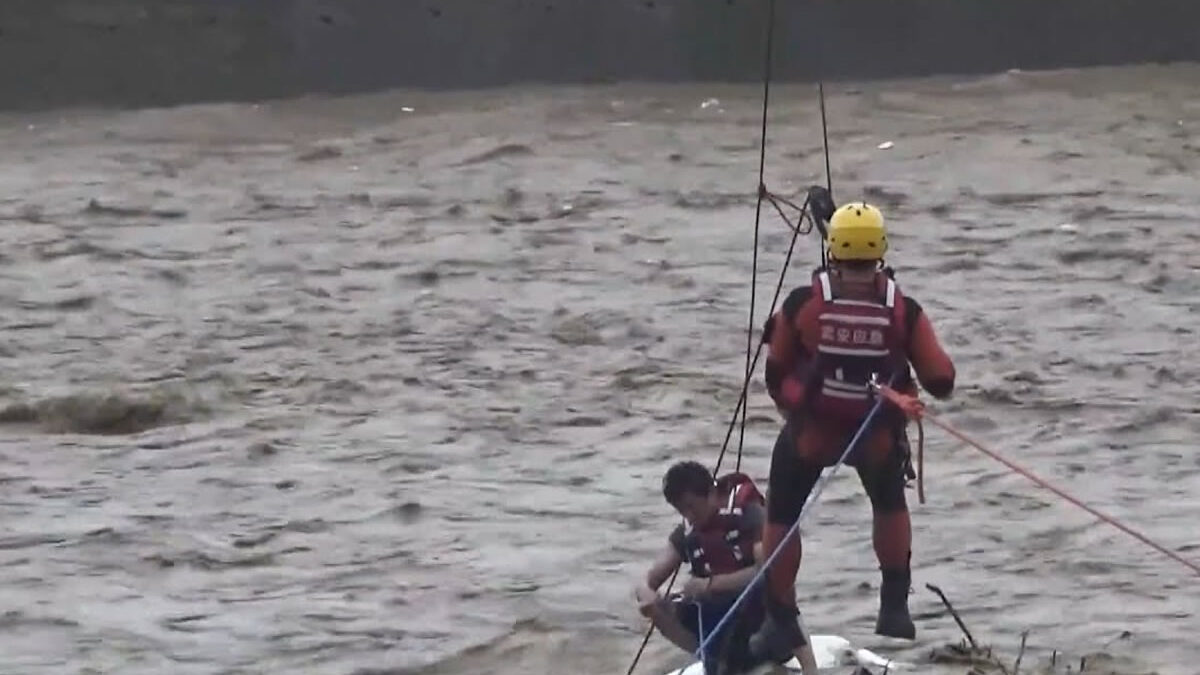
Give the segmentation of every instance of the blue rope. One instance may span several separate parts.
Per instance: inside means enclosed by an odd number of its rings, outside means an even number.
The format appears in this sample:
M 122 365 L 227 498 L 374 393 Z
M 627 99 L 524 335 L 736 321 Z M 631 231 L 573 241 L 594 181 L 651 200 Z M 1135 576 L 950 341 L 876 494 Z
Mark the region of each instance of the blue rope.
M 877 396 L 876 402 L 841 456 L 830 472 L 822 475 L 791 528 L 743 591 L 737 598 L 711 632 L 701 643 L 695 655 L 701 661 L 710 641 L 718 635 L 748 596 L 757 586 L 791 537 L 797 532 L 805 516 L 816 502 L 828 481 L 835 475 L 854 449 L 882 407 L 885 400 L 882 396 Z
M 697 636 L 700 644 L 703 645 L 705 641 L 704 616 L 705 604 L 699 600 L 691 600 L 690 603 L 696 608 L 697 624 Z M 684 548 L 685 560 L 689 566 L 693 565 L 689 549 L 686 545 Z M 708 667 L 708 660 L 702 657 L 701 660 L 706 672 Z

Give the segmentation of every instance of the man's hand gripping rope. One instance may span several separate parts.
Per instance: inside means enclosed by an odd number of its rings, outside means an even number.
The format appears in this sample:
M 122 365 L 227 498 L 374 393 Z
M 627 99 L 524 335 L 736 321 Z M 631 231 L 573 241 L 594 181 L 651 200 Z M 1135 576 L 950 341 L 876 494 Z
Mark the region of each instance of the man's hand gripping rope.
M 925 404 L 917 396 L 899 393 L 887 385 L 882 385 L 873 380 L 870 385 L 874 391 L 884 399 L 902 411 L 907 418 L 916 422 L 918 431 L 917 466 L 917 491 L 920 504 L 925 504 L 924 478 L 924 432 L 923 421 L 925 414 Z

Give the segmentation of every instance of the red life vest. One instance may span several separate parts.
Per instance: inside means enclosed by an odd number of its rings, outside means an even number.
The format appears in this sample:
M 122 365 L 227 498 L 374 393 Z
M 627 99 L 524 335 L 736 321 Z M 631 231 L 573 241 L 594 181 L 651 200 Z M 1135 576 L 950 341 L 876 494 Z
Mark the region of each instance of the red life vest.
M 835 297 L 827 271 L 814 274 L 812 299 L 817 303 L 818 342 L 814 376 L 817 382 L 816 395 L 810 399 L 813 413 L 820 418 L 831 418 L 847 424 L 862 423 L 874 403 L 874 394 L 868 385 L 873 374 L 881 384 L 887 384 L 895 372 L 907 372 L 907 357 L 905 345 L 905 306 L 901 292 L 893 279 L 885 277 L 886 287 L 879 301 L 846 299 Z
M 734 472 L 717 479 L 717 489 L 724 499 L 723 507 L 706 522 L 702 528 L 691 527 L 684 535 L 684 549 L 694 576 L 703 577 L 734 572 L 754 564 L 753 548 L 761 533 L 758 527 L 754 527 L 744 512 L 745 507 L 753 503 L 765 508 L 765 499 L 750 477 L 740 472 Z

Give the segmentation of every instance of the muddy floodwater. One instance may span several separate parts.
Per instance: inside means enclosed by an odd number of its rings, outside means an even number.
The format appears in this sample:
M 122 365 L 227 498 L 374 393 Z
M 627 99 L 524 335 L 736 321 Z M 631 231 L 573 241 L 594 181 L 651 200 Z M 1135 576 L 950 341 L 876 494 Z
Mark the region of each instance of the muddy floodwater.
M 715 462 L 745 369 L 761 87 L 616 85 L 592 88 L 514 88 L 455 94 L 404 93 L 118 112 L 67 110 L 0 117 L 0 277 L 2 385 L 0 400 L 0 584 L 4 607 L 0 672 L 29 674 L 396 673 L 625 673 L 644 631 L 631 591 L 677 519 L 659 492 L 661 473 L 678 458 Z M 830 85 L 827 89 L 834 191 L 840 202 L 864 195 L 886 209 L 898 281 L 925 306 L 960 370 L 957 396 L 931 410 L 967 433 L 1193 560 L 1200 560 L 1200 458 L 1197 454 L 1200 303 L 1200 66 L 1172 66 Z M 1022 631 L 1030 630 L 1026 668 L 1058 651 L 1122 673 L 1196 673 L 1200 591 L 1197 575 L 933 427 L 927 430 L 927 504 L 914 506 L 914 644 L 873 636 L 879 577 L 871 548 L 869 507 L 853 472 L 838 473 L 805 524 L 806 552 L 798 588 L 809 626 L 917 665 L 960 633 L 925 583 L 943 587 L 976 637 L 1015 658 Z M 774 86 L 766 157 L 768 187 L 790 197 L 825 178 L 815 86 Z M 752 388 L 741 467 L 763 483 L 779 420 L 762 384 L 761 361 Z M 762 212 L 756 324 L 765 318 L 791 233 L 773 211 Z M 660 673 L 687 660 L 656 635 L 637 672 Z M 803 282 L 819 256 L 816 239 L 800 240 L 786 285 Z

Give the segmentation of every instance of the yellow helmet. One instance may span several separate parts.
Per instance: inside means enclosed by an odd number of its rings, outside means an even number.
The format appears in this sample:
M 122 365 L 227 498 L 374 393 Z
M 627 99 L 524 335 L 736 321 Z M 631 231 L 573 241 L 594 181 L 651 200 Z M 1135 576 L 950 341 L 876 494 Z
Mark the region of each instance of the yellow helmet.
M 879 209 L 864 202 L 854 202 L 842 206 L 836 210 L 830 220 L 828 235 L 829 256 L 832 260 L 841 261 L 853 260 L 876 261 L 882 260 L 888 248 L 884 217 Z

